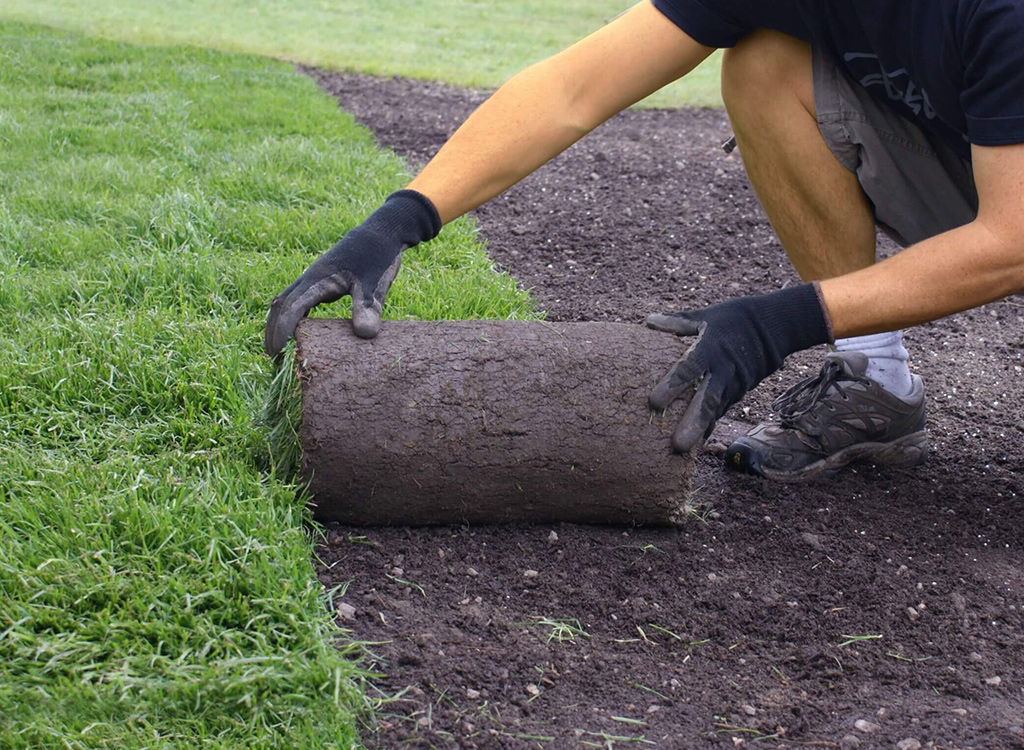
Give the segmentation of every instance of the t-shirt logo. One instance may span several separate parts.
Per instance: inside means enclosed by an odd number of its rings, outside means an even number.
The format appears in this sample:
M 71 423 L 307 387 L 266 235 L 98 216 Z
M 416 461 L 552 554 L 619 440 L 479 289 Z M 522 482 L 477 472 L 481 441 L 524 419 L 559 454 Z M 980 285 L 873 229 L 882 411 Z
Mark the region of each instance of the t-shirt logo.
M 915 83 L 909 79 L 906 68 L 901 68 L 887 72 L 876 54 L 868 53 L 844 53 L 843 58 L 855 76 L 859 76 L 859 83 L 866 88 L 874 86 L 882 86 L 890 100 L 901 101 L 913 111 L 915 115 L 922 116 L 930 120 L 936 117 L 936 113 L 930 102 L 926 91 L 917 87 Z M 871 68 L 872 72 L 861 75 L 861 68 Z M 878 72 L 873 71 L 876 65 Z M 858 64 L 857 61 L 865 61 Z

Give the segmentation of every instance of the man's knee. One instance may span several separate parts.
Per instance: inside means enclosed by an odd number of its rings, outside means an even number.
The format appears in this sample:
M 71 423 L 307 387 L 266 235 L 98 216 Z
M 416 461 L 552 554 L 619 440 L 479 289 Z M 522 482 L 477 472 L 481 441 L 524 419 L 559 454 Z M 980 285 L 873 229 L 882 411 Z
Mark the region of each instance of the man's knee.
M 780 96 L 795 95 L 810 112 L 814 112 L 811 54 L 810 44 L 783 33 L 771 30 L 758 30 L 745 37 L 735 47 L 725 50 L 722 67 L 722 96 L 730 112 L 752 105 L 762 108 L 766 101 L 777 101 Z

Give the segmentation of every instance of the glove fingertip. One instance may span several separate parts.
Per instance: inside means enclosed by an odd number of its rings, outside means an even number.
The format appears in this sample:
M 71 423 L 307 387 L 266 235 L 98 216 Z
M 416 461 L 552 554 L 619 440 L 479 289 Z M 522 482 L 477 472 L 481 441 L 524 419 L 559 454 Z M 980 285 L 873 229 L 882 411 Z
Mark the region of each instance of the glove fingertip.
M 371 339 L 376 337 L 379 333 L 382 325 L 380 315 L 374 308 L 357 304 L 353 304 L 353 313 L 352 322 L 353 330 L 356 336 L 365 339 Z
M 282 343 L 279 331 L 280 309 L 280 303 L 281 297 L 279 296 L 273 300 L 270 309 L 264 331 L 264 348 L 267 354 L 272 357 L 277 356 L 284 347 L 286 340 Z
M 647 327 L 655 330 L 666 331 L 674 330 L 673 324 L 673 316 L 660 313 L 646 316 L 645 323 Z
M 682 430 L 678 430 L 673 434 L 672 441 L 673 448 L 676 453 L 683 454 L 691 452 L 695 446 L 695 440 L 691 437 L 684 435 Z

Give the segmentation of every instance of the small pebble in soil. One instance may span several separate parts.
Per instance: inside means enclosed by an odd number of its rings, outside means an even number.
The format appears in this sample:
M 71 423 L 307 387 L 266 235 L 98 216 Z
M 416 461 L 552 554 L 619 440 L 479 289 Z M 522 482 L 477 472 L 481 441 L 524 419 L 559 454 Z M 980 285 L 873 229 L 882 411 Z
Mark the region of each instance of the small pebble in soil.
M 852 750 L 860 746 L 860 740 L 857 736 L 850 734 L 843 736 L 840 742 L 840 746 L 841 750 Z
M 824 549 L 824 547 L 818 535 L 808 532 L 804 532 L 800 534 L 801 539 L 807 544 L 813 548 L 820 551 Z
M 538 571 L 531 569 L 526 569 L 523 574 L 524 577 L 530 579 L 535 578 L 539 575 Z
M 528 694 L 534 697 L 540 695 L 540 690 L 536 684 L 531 684 L 527 685 L 525 689 Z
M 984 679 L 985 685 L 994 686 L 999 686 L 1001 683 L 1001 676 L 993 676 Z
M 975 652 L 971 652 L 969 655 L 969 659 L 973 662 L 979 662 L 983 661 L 983 657 L 979 653 Z
M 354 622 L 356 615 L 356 610 L 352 605 L 345 602 L 340 602 L 337 606 L 337 610 L 340 618 L 347 622 Z
M 906 612 L 907 616 L 910 621 L 914 622 L 918 620 L 921 614 L 913 607 L 907 607 Z
M 965 716 L 969 713 L 966 709 L 962 708 L 956 708 L 951 710 L 953 714 L 961 717 Z
M 877 724 L 863 719 L 859 719 L 854 722 L 854 727 L 859 731 L 865 733 L 871 733 L 877 731 L 882 728 Z
M 756 708 L 748 704 L 741 705 L 741 711 L 745 714 L 749 716 L 755 716 L 757 712 Z
M 553 529 L 547 537 L 547 541 L 551 544 L 558 542 L 559 538 L 557 533 Z
M 478 572 L 475 568 L 469 567 L 466 572 L 468 576 L 473 577 L 474 577 L 478 576 Z
M 470 688 L 466 690 L 466 697 L 471 700 L 475 700 L 479 698 L 481 694 L 478 690 Z
M 655 713 L 661 710 L 660 706 L 653 704 L 647 708 L 646 713 L 651 714 Z
M 915 738 L 907 738 L 897 743 L 896 746 L 897 750 L 919 750 L 922 746 L 919 740 Z

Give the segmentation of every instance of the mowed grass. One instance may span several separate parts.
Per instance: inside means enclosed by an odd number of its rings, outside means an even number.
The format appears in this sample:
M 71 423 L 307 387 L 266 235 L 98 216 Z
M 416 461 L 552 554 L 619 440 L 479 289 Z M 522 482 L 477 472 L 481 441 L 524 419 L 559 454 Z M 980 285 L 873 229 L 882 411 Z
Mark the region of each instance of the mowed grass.
M 159 44 L 171 42 L 265 55 L 327 67 L 383 75 L 400 75 L 489 88 L 496 87 L 526 66 L 549 56 L 595 30 L 632 5 L 636 0 L 372 0 L 162 0 L 158 3 L 135 0 L 6 0 L 0 6 L 0 17 L 38 22 L 120 40 Z M 697 70 L 645 101 L 644 106 L 720 106 L 718 54 Z M 642 55 L 634 63 L 644 65 Z
M 371 137 L 287 63 L 195 49 L 138 48 L 9 23 L 0 25 L 0 419 L 0 748 L 264 748 L 347 748 L 356 742 L 361 696 L 356 647 L 335 626 L 323 589 L 315 578 L 304 504 L 264 464 L 266 433 L 256 418 L 272 366 L 261 353 L 262 325 L 270 298 L 406 179 L 399 159 L 376 149 Z M 431 244 L 410 252 L 386 311 L 390 317 L 502 317 L 530 315 L 529 301 L 507 276 L 495 273 L 467 222 L 459 222 Z

